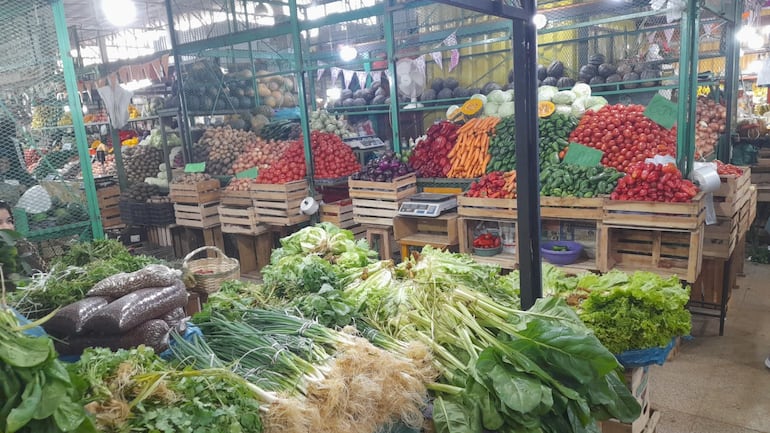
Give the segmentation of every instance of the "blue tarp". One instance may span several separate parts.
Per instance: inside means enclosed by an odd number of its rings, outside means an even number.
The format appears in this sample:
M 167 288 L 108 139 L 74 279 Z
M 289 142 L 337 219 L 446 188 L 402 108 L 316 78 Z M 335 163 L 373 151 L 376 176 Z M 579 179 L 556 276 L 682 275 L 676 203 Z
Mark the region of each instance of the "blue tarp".
M 655 364 L 659 365 L 663 365 L 674 346 L 676 340 L 674 337 L 667 346 L 637 350 L 631 350 L 615 355 L 617 359 L 624 368 L 630 368 L 643 367 Z

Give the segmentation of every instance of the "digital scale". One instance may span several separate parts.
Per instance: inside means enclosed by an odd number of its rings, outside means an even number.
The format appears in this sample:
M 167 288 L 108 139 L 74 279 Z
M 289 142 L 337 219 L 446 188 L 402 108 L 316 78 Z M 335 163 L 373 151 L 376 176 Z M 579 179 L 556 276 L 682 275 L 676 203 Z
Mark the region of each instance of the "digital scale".
M 342 140 L 349 146 L 354 149 L 368 150 L 384 146 L 384 142 L 380 138 L 376 136 L 358 136 Z
M 409 216 L 438 217 L 442 213 L 457 207 L 457 195 L 447 194 L 423 193 L 419 193 L 410 197 L 400 205 L 398 215 Z

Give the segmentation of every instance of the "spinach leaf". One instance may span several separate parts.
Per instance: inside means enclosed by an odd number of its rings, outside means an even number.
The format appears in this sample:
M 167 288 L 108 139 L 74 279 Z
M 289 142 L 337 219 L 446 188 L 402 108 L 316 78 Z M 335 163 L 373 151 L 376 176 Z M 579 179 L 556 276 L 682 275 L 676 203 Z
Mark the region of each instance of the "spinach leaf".
M 35 381 L 28 382 L 22 395 L 22 400 L 20 404 L 10 411 L 6 423 L 6 433 L 13 433 L 19 430 L 32 420 L 35 412 L 40 402 L 42 395 L 42 389 L 39 377 Z

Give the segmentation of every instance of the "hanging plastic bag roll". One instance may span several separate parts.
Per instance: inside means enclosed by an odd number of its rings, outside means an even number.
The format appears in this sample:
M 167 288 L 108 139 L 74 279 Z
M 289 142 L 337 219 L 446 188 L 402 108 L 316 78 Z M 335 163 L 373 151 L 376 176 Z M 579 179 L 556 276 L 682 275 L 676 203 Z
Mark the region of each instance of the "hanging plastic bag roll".
M 300 204 L 300 214 L 305 215 L 311 215 L 316 213 L 320 207 L 318 202 L 314 198 L 310 197 L 306 197 Z
M 713 199 L 713 192 L 717 191 L 721 185 L 721 180 L 717 171 L 713 164 L 698 164 L 691 174 L 691 179 L 698 187 L 702 192 L 706 193 L 706 214 L 705 219 L 707 225 L 715 224 L 717 221 Z

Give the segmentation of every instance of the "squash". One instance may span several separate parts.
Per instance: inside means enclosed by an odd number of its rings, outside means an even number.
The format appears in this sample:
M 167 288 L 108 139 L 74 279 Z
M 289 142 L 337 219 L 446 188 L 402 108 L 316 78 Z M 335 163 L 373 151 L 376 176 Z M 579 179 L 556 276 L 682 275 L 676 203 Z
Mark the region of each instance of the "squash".
M 537 77 L 539 81 L 540 81 L 544 80 L 547 76 L 547 69 L 544 65 L 538 64 L 537 67 Z
M 561 61 L 555 60 L 548 66 L 547 70 L 547 74 L 549 77 L 553 77 L 557 79 L 562 77 L 564 74 L 564 66 Z
M 614 65 L 608 63 L 604 63 L 599 66 L 597 70 L 599 75 L 606 78 L 607 77 L 617 72 L 617 67 Z
M 261 82 L 258 86 L 258 93 L 261 98 L 263 98 L 267 97 L 271 95 L 271 92 L 267 86 Z
M 599 67 L 598 66 L 606 62 L 606 58 L 603 54 L 597 53 L 595 54 L 590 56 L 589 59 L 589 64 Z
M 485 104 L 481 99 L 472 98 L 465 102 L 460 109 L 462 113 L 467 116 L 474 116 L 480 112 L 483 108 Z
M 459 85 L 459 81 L 454 78 L 450 77 L 444 80 L 444 87 L 452 90 L 456 89 Z
M 570 88 L 574 86 L 575 85 L 575 81 L 573 78 L 569 77 L 561 77 L 557 82 L 557 87 L 562 88 Z
M 545 118 L 551 116 L 555 112 L 556 108 L 555 104 L 550 101 L 540 101 L 538 104 L 538 116 L 541 118 Z
M 630 72 L 626 74 L 622 77 L 623 82 L 624 81 L 635 81 L 640 79 L 639 74 L 635 72 Z M 633 89 L 638 87 L 638 83 L 626 83 L 621 86 L 625 89 Z

